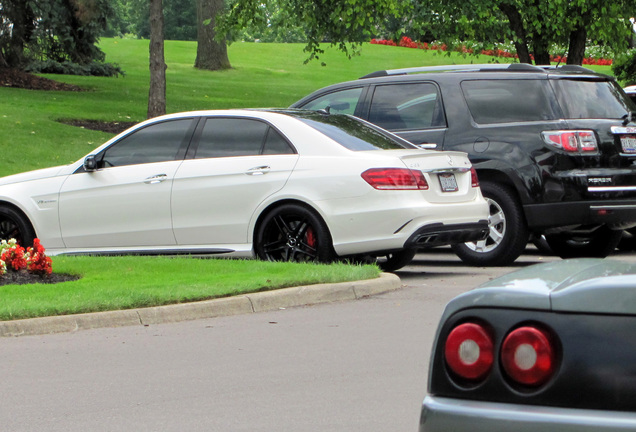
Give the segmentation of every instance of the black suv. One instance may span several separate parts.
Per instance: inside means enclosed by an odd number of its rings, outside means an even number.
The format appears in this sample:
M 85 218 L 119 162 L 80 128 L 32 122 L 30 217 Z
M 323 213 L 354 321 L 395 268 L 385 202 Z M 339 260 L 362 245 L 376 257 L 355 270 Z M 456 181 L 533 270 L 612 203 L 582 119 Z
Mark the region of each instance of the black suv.
M 512 263 L 523 251 L 531 235 L 545 239 L 554 252 L 563 257 L 590 256 L 605 257 L 615 249 L 624 229 L 636 226 L 636 123 L 631 119 L 636 113 L 636 106 L 612 78 L 578 66 L 540 67 L 524 64 L 499 65 L 490 64 L 415 68 L 376 72 L 358 80 L 329 86 L 315 92 L 292 105 L 296 108 L 319 109 L 354 115 L 376 124 L 424 148 L 465 151 L 478 171 L 483 194 L 490 203 L 490 237 L 485 241 L 453 245 L 454 252 L 465 262 L 476 265 L 506 265 Z

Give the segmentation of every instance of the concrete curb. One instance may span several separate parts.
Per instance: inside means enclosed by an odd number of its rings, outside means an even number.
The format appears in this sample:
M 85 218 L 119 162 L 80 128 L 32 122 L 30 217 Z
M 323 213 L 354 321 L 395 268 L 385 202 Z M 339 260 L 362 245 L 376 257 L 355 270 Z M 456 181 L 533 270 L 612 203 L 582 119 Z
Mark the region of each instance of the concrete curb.
M 354 300 L 395 290 L 401 287 L 401 282 L 398 276 L 388 273 L 382 273 L 378 279 L 330 284 L 323 284 L 295 287 L 198 302 L 137 309 L 48 317 L 0 322 L 0 337 L 50 334 L 100 328 L 140 325 L 145 326 L 150 325 L 260 312 L 292 307 L 340 301 Z

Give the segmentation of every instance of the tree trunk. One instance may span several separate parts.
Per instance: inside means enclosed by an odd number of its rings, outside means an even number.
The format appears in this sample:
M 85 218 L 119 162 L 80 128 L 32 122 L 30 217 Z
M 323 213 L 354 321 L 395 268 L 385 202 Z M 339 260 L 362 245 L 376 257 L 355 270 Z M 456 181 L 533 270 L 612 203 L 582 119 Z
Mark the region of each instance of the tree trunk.
M 149 48 L 150 60 L 150 83 L 148 103 L 148 118 L 155 117 L 166 113 L 166 67 L 164 55 L 164 46 L 163 13 L 162 0 L 150 0 L 150 44 Z
M 533 37 L 533 46 L 534 60 L 536 65 L 550 65 L 550 60 L 549 45 L 546 40 L 542 35 L 538 34 Z
M 521 15 L 515 7 L 509 4 L 499 4 L 498 7 L 504 13 L 508 19 L 510 27 L 515 35 L 514 43 L 519 59 L 520 63 L 525 63 L 532 64 L 532 62 L 527 44 L 527 39 Z
M 586 44 L 587 30 L 585 25 L 581 25 L 576 28 L 570 33 L 568 54 L 567 57 L 567 65 L 582 65 L 585 55 Z
M 197 33 L 198 37 L 197 54 L 194 66 L 199 69 L 214 70 L 218 70 L 231 68 L 227 52 L 227 47 L 225 42 L 217 42 L 215 39 L 215 19 L 217 15 L 222 9 L 224 5 L 224 0 L 197 0 Z
M 35 25 L 35 19 L 34 14 L 30 6 L 22 0 L 18 1 L 8 1 L 4 2 L 3 7 L 4 19 L 10 23 L 11 27 L 8 46 L 5 51 L 4 60 L 10 67 L 20 67 L 24 66 L 25 60 L 25 46 L 32 36 Z
M 569 43 L 567 60 L 567 64 L 572 65 L 582 65 L 585 55 L 587 33 L 587 29 L 592 18 L 591 11 L 587 10 L 585 11 L 579 8 L 574 11 L 577 13 L 572 15 L 578 15 L 581 17 L 576 21 L 576 25 L 569 35 Z

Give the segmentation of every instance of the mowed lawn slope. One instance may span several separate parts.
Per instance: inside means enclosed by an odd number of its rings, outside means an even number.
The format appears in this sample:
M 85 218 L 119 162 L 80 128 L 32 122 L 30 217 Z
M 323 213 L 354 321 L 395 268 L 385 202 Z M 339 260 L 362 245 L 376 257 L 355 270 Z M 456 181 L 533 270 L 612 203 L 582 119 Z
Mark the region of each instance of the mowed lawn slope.
M 196 42 L 166 41 L 165 48 L 167 67 L 167 112 L 174 112 L 203 109 L 218 109 L 252 107 L 285 107 L 312 91 L 335 82 L 356 79 L 375 70 L 430 65 L 461 63 L 485 63 L 494 60 L 486 56 L 472 57 L 406 48 L 364 44 L 360 55 L 350 59 L 332 47 L 319 60 L 304 64 L 307 54 L 303 52 L 304 44 L 281 44 L 235 43 L 229 46 L 229 56 L 233 69 L 221 71 L 204 71 L 193 68 L 196 52 Z M 86 92 L 46 92 L 0 87 L 0 175 L 4 175 L 72 162 L 80 158 L 112 136 L 59 123 L 58 119 L 87 119 L 109 121 L 143 121 L 146 117 L 149 80 L 148 63 L 148 40 L 101 39 L 100 47 L 106 54 L 106 61 L 119 64 L 127 75 L 111 78 L 49 75 L 44 76 L 84 87 Z M 610 67 L 599 67 L 606 73 L 610 73 Z

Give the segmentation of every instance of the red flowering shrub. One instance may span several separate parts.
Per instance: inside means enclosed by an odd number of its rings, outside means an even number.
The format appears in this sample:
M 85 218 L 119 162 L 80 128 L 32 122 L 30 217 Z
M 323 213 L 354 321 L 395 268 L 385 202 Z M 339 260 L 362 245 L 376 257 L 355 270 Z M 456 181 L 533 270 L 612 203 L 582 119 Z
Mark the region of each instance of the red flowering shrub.
M 1 253 L 0 258 L 5 264 L 6 268 L 11 270 L 18 271 L 23 270 L 27 268 L 27 263 L 25 255 L 25 249 L 13 242 L 9 241 L 6 247 L 3 247 L 2 254 Z
M 36 238 L 33 243 L 33 247 L 29 247 L 27 250 L 27 270 L 32 273 L 42 275 L 50 275 L 52 272 L 52 262 L 51 258 L 45 255 L 45 249 L 40 243 L 39 239 Z
M 52 263 L 51 258 L 46 256 L 44 247 L 40 243 L 39 239 L 35 239 L 33 245 L 25 250 L 22 246 L 18 245 L 14 238 L 8 241 L 2 240 L 0 243 L 0 276 L 4 274 L 8 271 L 21 271 L 25 270 L 31 273 L 44 276 L 52 274 Z
M 400 39 L 399 44 L 391 40 L 377 39 L 373 39 L 369 42 L 372 44 L 378 44 L 392 46 L 396 46 L 429 50 L 445 51 L 449 48 L 444 44 L 439 45 L 434 43 L 431 44 L 415 42 L 407 36 L 405 36 Z M 498 48 L 493 50 L 482 50 L 479 54 L 497 57 L 512 58 L 518 58 L 518 55 Z M 594 58 L 585 58 L 582 64 L 591 65 L 612 65 L 612 59 Z M 565 64 L 568 58 L 564 56 L 551 56 L 551 61 L 553 62 Z M 455 51 L 467 54 L 471 54 L 475 51 L 465 46 L 458 46 Z M 533 56 L 530 57 L 534 60 Z

